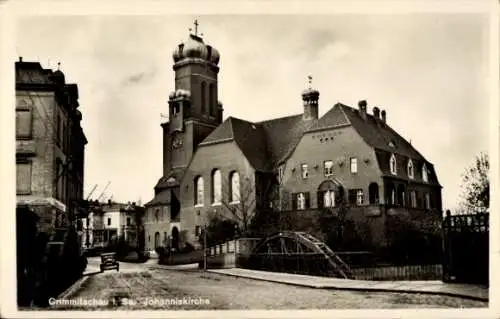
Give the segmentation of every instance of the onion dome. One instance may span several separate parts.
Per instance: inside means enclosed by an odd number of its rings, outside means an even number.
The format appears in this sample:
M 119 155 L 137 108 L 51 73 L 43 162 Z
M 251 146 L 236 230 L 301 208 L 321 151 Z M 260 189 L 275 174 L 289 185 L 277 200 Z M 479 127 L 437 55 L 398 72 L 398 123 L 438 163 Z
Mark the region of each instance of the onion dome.
M 175 63 L 176 63 L 185 59 L 193 58 L 197 58 L 205 60 L 216 65 L 218 64 L 220 58 L 220 54 L 216 49 L 209 45 L 205 44 L 202 38 L 198 34 L 198 29 L 197 31 L 198 24 L 195 20 L 195 29 L 194 34 L 190 34 L 189 38 L 185 41 L 179 44 L 174 51 L 172 56 Z
M 174 99 L 178 99 L 180 98 L 185 99 L 189 99 L 191 95 L 190 91 L 182 89 L 177 89 L 169 94 L 169 98 L 170 100 Z
M 319 95 L 319 91 L 311 87 L 312 77 L 313 76 L 308 76 L 309 83 L 309 87 L 302 92 L 302 98 L 304 102 L 314 101 L 318 101 Z

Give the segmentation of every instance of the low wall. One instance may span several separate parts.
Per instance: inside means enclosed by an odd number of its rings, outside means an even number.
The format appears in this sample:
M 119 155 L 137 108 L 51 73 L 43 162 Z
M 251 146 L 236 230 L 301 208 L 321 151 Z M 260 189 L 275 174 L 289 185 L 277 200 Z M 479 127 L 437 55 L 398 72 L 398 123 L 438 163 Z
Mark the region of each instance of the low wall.
M 259 238 L 240 238 L 206 248 L 207 262 L 207 268 L 232 268 L 240 266 L 239 260 L 248 257 L 251 253 L 253 249 L 261 239 Z

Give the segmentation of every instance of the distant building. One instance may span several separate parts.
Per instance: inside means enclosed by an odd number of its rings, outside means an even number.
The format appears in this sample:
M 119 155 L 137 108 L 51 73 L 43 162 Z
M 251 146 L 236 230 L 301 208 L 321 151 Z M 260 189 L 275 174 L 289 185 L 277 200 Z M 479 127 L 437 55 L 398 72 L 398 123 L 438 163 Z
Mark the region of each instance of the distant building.
M 337 103 L 319 118 L 319 92 L 311 87 L 296 95 L 302 97 L 303 113 L 254 123 L 232 117 L 223 120 L 223 109 L 218 97 L 219 52 L 196 34 L 191 34 L 187 40 L 176 47 L 173 54 L 175 78 L 175 90 L 169 95 L 169 121 L 161 125 L 163 129 L 163 175 L 154 187 L 155 197 L 146 205 L 146 248 L 152 250 L 170 240 L 169 245 L 178 248 L 187 243 L 198 246 L 198 235 L 212 213 L 227 215 L 228 206 L 240 204 L 244 183 L 252 193 L 255 209 L 272 206 L 283 211 L 303 211 L 327 208 L 335 214 L 340 201 L 350 205 L 351 218 L 357 222 L 366 222 L 370 224 L 374 240 L 383 242 L 387 231 L 385 221 L 387 215 L 405 214 L 416 220 L 430 216 L 438 221 L 441 216 L 441 188 L 433 165 L 407 141 L 389 126 L 386 110 L 374 107 L 370 113 L 366 101 L 360 101 L 356 108 Z M 277 198 L 263 197 L 267 185 L 271 185 Z
M 83 197 L 84 169 L 84 153 L 87 140 L 81 126 L 82 114 L 79 110 L 77 85 L 66 83 L 64 73 L 58 70 L 43 69 L 39 62 L 25 62 L 21 58 L 15 63 L 16 95 L 16 192 L 18 210 L 27 210 L 36 215 L 39 220 L 39 231 L 46 233 L 52 241 L 62 241 L 68 225 L 78 215 L 80 203 Z
M 117 203 L 109 201 L 105 203 L 100 203 L 92 202 L 87 223 L 87 218 L 82 218 L 83 234 L 82 247 L 91 247 L 104 247 L 114 243 L 121 238 L 132 247 L 137 246 L 137 219 L 136 214 L 140 214 L 143 208 L 133 203 Z

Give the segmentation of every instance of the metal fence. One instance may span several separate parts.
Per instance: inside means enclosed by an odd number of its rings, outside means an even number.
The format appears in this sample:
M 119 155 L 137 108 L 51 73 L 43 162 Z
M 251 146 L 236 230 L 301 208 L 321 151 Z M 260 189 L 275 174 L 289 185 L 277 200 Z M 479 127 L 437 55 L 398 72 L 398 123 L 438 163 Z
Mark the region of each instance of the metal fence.
M 237 258 L 239 267 L 250 269 L 309 275 L 334 277 L 336 273 L 330 267 L 324 255 L 315 253 L 303 253 L 301 254 L 254 254 L 246 258 L 242 256 Z M 372 262 L 359 262 L 349 264 L 353 275 L 354 279 L 361 280 L 442 280 L 442 264 L 397 265 L 379 264 Z

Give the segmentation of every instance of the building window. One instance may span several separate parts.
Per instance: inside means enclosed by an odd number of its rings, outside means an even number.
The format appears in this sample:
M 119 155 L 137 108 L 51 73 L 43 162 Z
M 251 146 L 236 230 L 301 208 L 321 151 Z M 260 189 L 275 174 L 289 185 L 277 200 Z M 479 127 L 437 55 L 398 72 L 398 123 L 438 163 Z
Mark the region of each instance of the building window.
M 110 226 L 111 224 L 111 218 L 107 218 L 107 225 Z
M 151 241 L 151 237 L 152 236 L 148 235 L 148 240 L 149 244 Z
M 32 162 L 28 161 L 21 162 L 16 162 L 16 194 L 31 194 L 32 172 Z
M 364 194 L 362 189 L 350 189 L 348 193 L 348 198 L 349 204 L 354 205 L 362 205 L 364 201 Z
M 323 207 L 334 207 L 335 205 L 335 192 L 332 190 L 328 190 L 323 192 Z
M 378 204 L 379 202 L 379 187 L 377 183 L 371 183 L 369 186 L 369 203 L 372 204 Z
M 194 184 L 194 191 L 195 201 L 195 205 L 203 205 L 204 203 L 204 186 L 203 179 L 201 176 L 197 176 L 195 179 Z
M 397 196 L 398 204 L 401 206 L 406 206 L 406 200 L 405 189 L 404 185 L 399 185 L 397 188 Z
M 416 208 L 417 206 L 417 200 L 416 193 L 415 191 L 411 191 L 410 194 L 410 204 L 412 208 Z
M 201 104 L 202 112 L 206 113 L 207 114 L 209 113 L 208 108 L 208 107 L 206 99 L 206 84 L 207 83 L 203 82 L 201 84 Z
M 168 237 L 167 232 L 164 232 L 164 246 L 167 246 L 168 241 Z
M 357 158 L 352 158 L 351 157 L 350 162 L 351 173 L 357 173 L 358 169 L 357 160 Z
M 409 159 L 408 162 L 407 170 L 408 172 L 408 177 L 411 179 L 415 178 L 414 177 L 414 168 L 413 163 L 411 159 Z
M 31 138 L 32 136 L 32 109 L 30 108 L 18 108 L 20 109 L 16 109 L 16 137 L 19 138 Z
M 309 193 L 305 193 L 301 192 L 302 193 L 296 193 L 294 197 L 295 197 L 293 202 L 294 210 L 304 210 L 307 208 L 309 208 Z
M 159 221 L 160 209 L 158 208 L 156 209 L 155 210 L 155 214 L 154 218 L 155 216 L 155 221 L 157 222 Z
M 220 170 L 217 169 L 212 172 L 212 203 L 216 204 L 220 204 L 221 202 L 221 175 Z
M 397 165 L 396 158 L 394 154 L 391 154 L 390 161 L 390 170 L 391 174 L 396 175 L 397 173 Z
M 357 205 L 363 205 L 364 201 L 364 197 L 363 190 L 359 189 L 358 189 L 356 193 L 357 203 Z
M 127 220 L 126 225 L 129 226 L 131 225 L 131 218 L 129 217 L 127 217 Z
M 229 182 L 230 188 L 230 193 L 229 191 L 230 198 L 230 202 L 235 203 L 236 203 L 240 201 L 240 184 L 239 173 L 237 172 L 232 172 L 230 175 L 230 184 Z
M 328 160 L 330 161 L 324 161 L 324 175 L 328 177 L 333 175 L 333 161 Z
M 308 177 L 308 165 L 306 164 L 302 164 L 301 167 L 301 175 L 303 179 L 307 179 Z
M 196 227 L 195 225 L 195 236 L 200 236 L 201 234 L 201 226 L 197 225 Z
M 425 195 L 425 208 L 427 209 L 431 209 L 431 204 L 430 195 L 431 194 L 427 193 Z
M 428 173 L 427 168 L 425 164 L 423 164 L 422 171 L 422 179 L 424 182 L 428 182 Z

